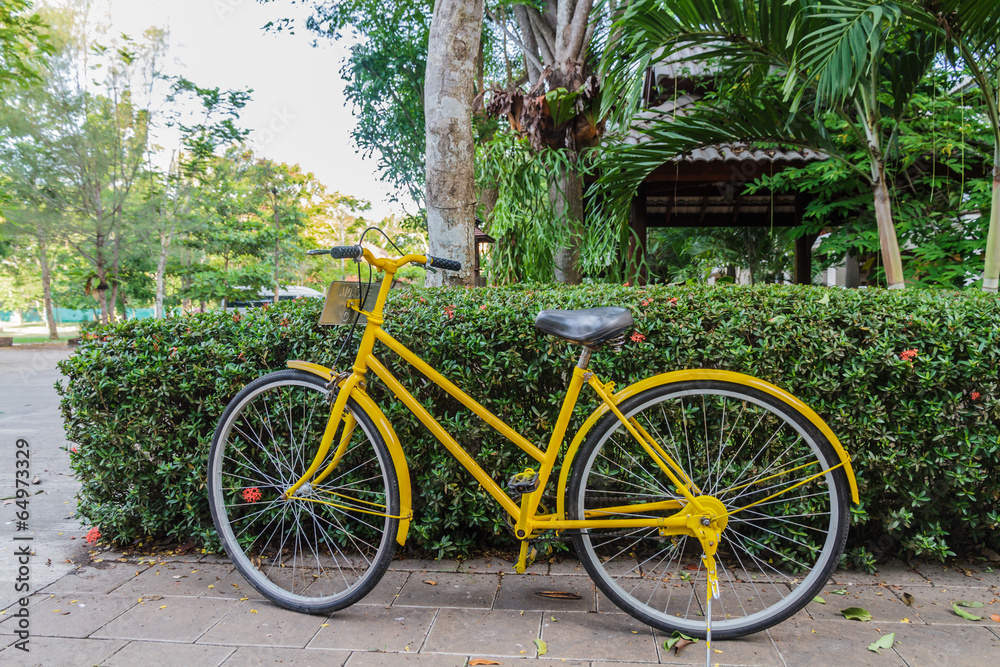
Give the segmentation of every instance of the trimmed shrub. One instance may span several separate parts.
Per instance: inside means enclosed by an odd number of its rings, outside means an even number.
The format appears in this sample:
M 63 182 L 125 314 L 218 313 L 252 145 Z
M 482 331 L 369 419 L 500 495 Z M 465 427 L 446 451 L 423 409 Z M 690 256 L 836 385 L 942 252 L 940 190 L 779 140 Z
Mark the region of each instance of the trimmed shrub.
M 1000 302 L 982 293 L 847 291 L 785 286 L 691 288 L 595 286 L 568 288 L 522 286 L 498 289 L 401 290 L 392 292 L 386 311 L 388 332 L 541 447 L 547 443 L 578 348 L 534 330 L 533 317 L 542 308 L 581 308 L 612 304 L 628 306 L 636 318 L 635 333 L 622 353 L 599 352 L 591 367 L 621 387 L 655 373 L 686 368 L 718 368 L 751 374 L 781 386 L 813 407 L 830 425 L 852 455 L 863 503 L 853 509 L 850 557 L 864 568 L 891 554 L 939 558 L 1000 546 L 1000 404 L 998 390 Z M 317 326 L 321 302 L 302 299 L 240 315 L 222 312 L 124 323 L 94 331 L 73 356 L 59 366 L 67 379 L 59 387 L 69 440 L 78 443 L 71 462 L 80 482 L 79 515 L 115 542 L 126 543 L 152 535 L 217 546 L 206 498 L 206 460 L 213 429 L 227 402 L 250 380 L 295 358 L 331 365 L 349 329 Z M 513 546 L 502 512 L 414 418 L 372 377 L 368 388 L 395 426 L 410 462 L 416 515 L 408 544 L 443 557 L 466 554 L 473 548 Z M 531 460 L 412 369 L 385 353 L 379 355 L 416 396 L 501 484 Z M 586 388 L 570 428 L 571 434 L 598 403 Z M 341 360 L 343 368 L 353 363 L 354 340 Z

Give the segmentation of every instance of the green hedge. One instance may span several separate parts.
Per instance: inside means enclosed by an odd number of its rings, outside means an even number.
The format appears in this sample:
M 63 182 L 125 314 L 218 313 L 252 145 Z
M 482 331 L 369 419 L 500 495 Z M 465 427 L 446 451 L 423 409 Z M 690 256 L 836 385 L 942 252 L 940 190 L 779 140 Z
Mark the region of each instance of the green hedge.
M 975 553 L 982 545 L 1000 549 L 1000 405 L 998 391 L 1000 303 L 981 293 L 846 291 L 783 286 L 693 288 L 593 286 L 569 288 L 394 290 L 387 307 L 389 332 L 539 445 L 547 441 L 578 348 L 540 334 L 532 325 L 537 310 L 619 304 L 631 309 L 644 342 L 629 340 L 623 353 L 598 352 L 591 367 L 623 386 L 653 373 L 692 367 L 719 368 L 752 374 L 788 389 L 821 414 L 852 454 L 863 503 L 853 510 L 850 554 L 855 563 L 869 568 L 876 558 L 898 555 L 933 557 Z M 247 382 L 295 357 L 331 365 L 347 328 L 328 329 L 316 325 L 321 303 L 301 299 L 239 316 L 222 312 L 124 323 L 95 332 L 61 368 L 67 379 L 59 386 L 69 439 L 77 444 L 71 463 L 81 483 L 78 514 L 112 540 L 125 544 L 151 535 L 196 540 L 212 548 L 217 545 L 206 500 L 206 457 L 213 429 L 227 401 Z M 434 439 L 375 381 L 369 390 L 395 424 L 411 465 L 416 516 L 410 535 L 412 548 L 447 556 L 468 553 L 473 546 L 507 548 L 513 543 L 494 505 Z M 409 388 L 500 481 L 526 464 L 526 457 L 413 370 L 389 364 Z M 574 419 L 577 426 L 595 405 L 587 394 Z

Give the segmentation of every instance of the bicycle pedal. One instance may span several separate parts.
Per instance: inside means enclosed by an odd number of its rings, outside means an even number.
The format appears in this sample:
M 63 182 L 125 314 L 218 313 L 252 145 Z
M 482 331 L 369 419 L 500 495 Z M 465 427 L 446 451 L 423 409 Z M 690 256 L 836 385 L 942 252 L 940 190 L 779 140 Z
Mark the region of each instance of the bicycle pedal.
M 523 574 L 530 565 L 534 563 L 537 556 L 537 548 L 526 541 L 523 541 L 521 545 L 518 561 L 515 567 L 515 571 L 519 574 Z
M 537 490 L 539 483 L 539 476 L 537 472 L 529 468 L 522 472 L 514 475 L 509 481 L 507 485 L 513 494 L 518 495 L 523 495 L 531 493 Z

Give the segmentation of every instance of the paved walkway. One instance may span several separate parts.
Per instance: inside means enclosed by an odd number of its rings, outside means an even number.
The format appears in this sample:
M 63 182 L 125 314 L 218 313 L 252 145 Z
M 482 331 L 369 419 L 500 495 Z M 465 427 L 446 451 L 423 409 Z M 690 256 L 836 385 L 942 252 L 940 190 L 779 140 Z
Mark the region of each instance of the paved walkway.
M 349 667 L 411 665 L 462 666 L 479 657 L 503 664 L 604 665 L 705 664 L 703 644 L 688 646 L 677 655 L 662 648 L 665 637 L 607 604 L 575 560 L 537 564 L 520 576 L 503 560 L 445 561 L 396 561 L 379 586 L 362 603 L 330 616 L 308 616 L 280 610 L 256 594 L 225 559 L 190 552 L 128 558 L 113 552 L 89 552 L 71 515 L 75 483 L 69 475 L 54 391 L 54 359 L 67 355 L 50 350 L 0 350 L 0 439 L 7 464 L 0 468 L 2 489 L 13 488 L 13 444 L 16 437 L 31 440 L 38 495 L 32 497 L 31 535 L 35 537 L 30 606 L 30 653 L 16 649 L 17 611 L 14 506 L 0 507 L 0 648 L 1 665 L 136 665 L 194 667 L 221 665 L 345 665 Z M 838 572 L 822 594 L 826 604 L 814 603 L 785 623 L 752 637 L 714 643 L 713 665 L 807 665 L 987 665 L 1000 658 L 1000 625 L 988 617 L 1000 611 L 1000 563 L 997 567 L 898 563 L 885 566 L 877 576 Z M 968 610 L 985 619 L 971 622 L 953 613 L 952 601 L 980 601 L 986 606 Z M 874 618 L 869 623 L 843 619 L 839 610 L 853 606 L 866 608 Z M 882 635 L 896 632 L 895 647 L 877 654 L 866 648 Z M 542 589 L 579 593 L 580 600 L 559 600 L 537 596 Z M 547 652 L 538 657 L 534 639 L 544 640 Z
M 705 664 L 703 644 L 688 646 L 677 655 L 662 648 L 665 637 L 607 604 L 575 561 L 536 565 L 529 574 L 518 575 L 502 560 L 444 561 L 396 561 L 379 586 L 360 604 L 328 616 L 311 616 L 285 611 L 262 599 L 222 558 L 181 555 L 126 559 L 108 551 L 35 593 L 30 607 L 31 651 L 27 655 L 11 646 L 0 652 L 0 665 L 132 665 L 143 663 L 160 666 L 329 665 L 364 667 L 403 665 L 465 666 L 470 659 L 485 658 L 511 666 L 536 657 L 541 664 L 595 665 Z M 822 595 L 827 604 L 814 603 L 788 621 L 768 631 L 740 640 L 714 642 L 713 662 L 723 665 L 984 665 L 1000 658 L 1000 625 L 987 617 L 1000 611 L 1000 574 L 931 565 L 910 569 L 900 564 L 884 568 L 877 577 L 840 572 Z M 968 610 L 988 618 L 975 622 L 959 618 L 950 605 L 957 600 L 982 601 L 986 607 Z M 13 605 L 0 623 L 0 645 L 9 645 L 17 639 Z M 838 611 L 855 605 L 873 613 L 872 622 L 846 621 Z M 895 647 L 878 655 L 866 647 L 887 632 L 896 632 Z M 580 600 L 556 600 L 536 595 L 544 589 L 579 593 Z M 548 653 L 537 657 L 535 639 L 544 640 Z M 914 596 L 910 607 L 902 602 L 904 592 Z

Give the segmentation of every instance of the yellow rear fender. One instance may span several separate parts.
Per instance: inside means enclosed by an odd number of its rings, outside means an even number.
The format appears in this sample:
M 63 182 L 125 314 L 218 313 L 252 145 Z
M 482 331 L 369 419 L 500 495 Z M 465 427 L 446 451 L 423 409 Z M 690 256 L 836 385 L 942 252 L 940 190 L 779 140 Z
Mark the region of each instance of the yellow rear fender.
M 398 481 L 400 496 L 400 521 L 395 541 L 404 546 L 412 517 L 411 486 L 407 462 L 400 442 L 391 424 L 379 407 L 362 389 L 356 387 L 350 395 L 374 423 L 388 447 L 393 463 Z M 287 367 L 308 372 L 329 381 L 334 377 L 330 368 L 310 362 L 293 360 L 286 363 Z
M 773 396 L 794 407 L 810 421 L 830 442 L 843 464 L 850 486 L 852 500 L 855 504 L 859 503 L 858 489 L 849 454 L 824 421 L 807 405 L 787 392 L 767 382 L 745 374 L 719 370 L 702 369 L 677 371 L 654 376 L 631 385 L 615 394 L 613 401 L 617 404 L 647 389 L 682 381 L 705 380 L 724 381 L 753 388 Z M 574 457 L 583 441 L 593 427 L 609 410 L 608 406 L 603 404 L 594 411 L 580 428 L 567 450 L 562 465 L 558 488 L 557 511 L 559 520 L 565 519 L 565 492 Z

